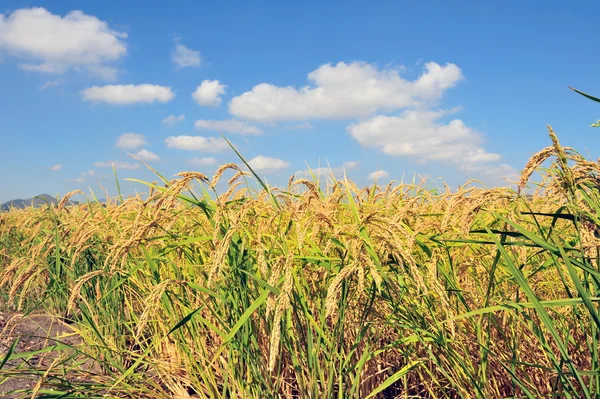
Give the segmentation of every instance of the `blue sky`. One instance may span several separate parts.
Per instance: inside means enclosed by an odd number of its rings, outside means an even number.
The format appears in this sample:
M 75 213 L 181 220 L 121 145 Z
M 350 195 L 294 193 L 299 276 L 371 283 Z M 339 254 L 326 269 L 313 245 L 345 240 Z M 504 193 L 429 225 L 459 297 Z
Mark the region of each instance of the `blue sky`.
M 9 1 L 0 4 L 0 201 L 46 193 L 60 195 L 75 189 L 115 192 L 110 165 L 114 162 L 120 176 L 153 180 L 153 175 L 125 152 L 137 154 L 169 178 L 179 171 L 196 170 L 212 175 L 219 164 L 237 161 L 234 153 L 223 145 L 216 130 L 220 128 L 263 177 L 275 185 L 284 185 L 293 173 L 329 165 L 335 173 L 345 172 L 360 185 L 370 184 L 376 175 L 380 184 L 418 173 L 455 186 L 469 177 L 480 178 L 489 185 L 506 184 L 502 177 L 514 177 L 532 154 L 549 144 L 545 124 L 552 124 L 562 142 L 595 159 L 600 155 L 599 131 L 588 127 L 600 117 L 600 107 L 567 90 L 567 84 L 598 95 L 600 55 L 597 49 L 599 3 L 546 1 L 379 2 L 176 2 Z M 146 191 L 142 185 L 123 182 L 125 192 Z

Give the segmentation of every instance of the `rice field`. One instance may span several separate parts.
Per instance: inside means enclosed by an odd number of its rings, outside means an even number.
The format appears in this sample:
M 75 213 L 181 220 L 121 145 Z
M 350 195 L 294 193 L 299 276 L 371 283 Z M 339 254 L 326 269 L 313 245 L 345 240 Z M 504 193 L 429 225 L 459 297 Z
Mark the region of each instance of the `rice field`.
M 426 180 L 360 188 L 346 178 L 291 179 L 286 187 L 269 187 L 241 165 L 227 164 L 210 177 L 197 172 L 183 172 L 170 182 L 157 173 L 157 182 L 141 182 L 148 194 L 67 207 L 70 192 L 56 207 L 29 208 L 0 214 L 0 305 L 5 312 L 40 313 L 60 318 L 80 341 L 48 340 L 43 348 L 25 354 L 16 350 L 16 342 L 0 355 L 0 383 L 24 373 L 35 376 L 36 386 L 16 392 L 15 396 L 49 398 L 516 398 L 597 398 L 600 394 L 599 350 L 600 226 L 600 165 L 561 145 L 550 128 L 551 145 L 531 157 L 516 188 L 485 188 L 473 181 L 457 189 L 432 187 Z M 8 361 L 35 357 L 44 360 L 7 368 Z M 214 187 L 227 180 L 227 190 L 218 193 Z

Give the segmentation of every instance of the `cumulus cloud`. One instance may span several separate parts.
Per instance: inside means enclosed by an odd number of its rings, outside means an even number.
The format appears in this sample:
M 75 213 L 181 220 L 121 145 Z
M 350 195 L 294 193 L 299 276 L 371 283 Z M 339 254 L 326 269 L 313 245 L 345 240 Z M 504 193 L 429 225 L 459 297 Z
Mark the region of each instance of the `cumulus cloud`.
M 173 63 L 179 68 L 190 67 L 200 67 L 202 60 L 199 51 L 192 50 L 185 46 L 181 44 L 176 39 L 176 44 L 171 54 Z
M 352 170 L 357 169 L 359 165 L 359 161 L 347 161 L 342 164 L 342 166 L 334 167 L 323 167 L 313 168 L 302 170 L 296 171 L 294 175 L 298 177 L 303 177 L 322 176 L 330 176 L 332 175 L 337 178 L 342 178 L 346 172 Z
M 229 146 L 225 140 L 221 138 L 197 136 L 191 136 L 183 135 L 181 136 L 174 136 L 168 137 L 165 141 L 165 145 L 169 148 L 177 149 L 181 150 L 198 151 L 218 152 L 223 151 L 229 148 Z
M 46 73 L 60 74 L 72 68 L 78 69 L 83 68 L 93 74 L 109 79 L 114 79 L 117 73 L 117 69 L 109 65 L 125 55 L 127 51 L 125 41 L 128 34 L 111 29 L 107 22 L 103 21 L 92 15 L 87 15 L 81 11 L 71 11 L 66 16 L 55 15 L 43 8 L 26 8 L 17 10 L 9 14 L 0 14 L 0 49 L 28 62 L 18 65 L 23 70 Z
M 439 161 L 456 164 L 459 168 L 480 163 L 497 161 L 502 157 L 498 154 L 490 153 L 482 149 L 482 139 L 479 133 L 468 127 L 460 119 L 455 119 L 447 123 L 441 123 L 439 119 L 456 110 L 444 111 L 426 111 L 408 110 L 403 112 L 398 116 L 387 116 L 379 115 L 347 127 L 348 132 L 364 147 L 371 147 L 378 148 L 387 155 L 411 157 L 418 162 Z
M 215 107 L 220 105 L 222 101 L 220 96 L 224 94 L 227 86 L 222 84 L 217 80 L 204 80 L 196 89 L 192 96 L 193 98 L 199 105 Z
M 453 119 L 448 122 L 443 122 L 442 118 L 456 112 L 457 108 L 449 110 L 407 110 L 396 116 L 388 116 L 380 115 L 349 125 L 346 131 L 364 147 L 377 149 L 388 155 L 393 156 L 407 157 L 418 163 L 433 162 L 441 162 L 455 167 L 467 176 L 480 179 L 491 185 L 506 184 L 505 178 L 513 180 L 517 177 L 517 171 L 508 164 L 500 164 L 501 154 L 489 152 L 484 148 L 482 135 L 468 126 L 461 119 Z
M 230 133 L 235 133 L 245 135 L 260 135 L 263 131 L 256 126 L 249 124 L 245 122 L 233 119 L 228 120 L 197 120 L 195 123 L 195 127 L 199 129 L 204 129 Z
M 56 172 L 60 170 L 61 168 L 62 170 L 63 165 L 61 164 L 56 164 L 54 165 L 49 168 L 52 172 Z
M 128 85 L 107 85 L 102 87 L 98 86 L 87 88 L 81 92 L 84 100 L 95 102 L 102 102 L 119 105 L 126 105 L 138 103 L 152 103 L 156 102 L 165 103 L 171 101 L 175 96 L 170 87 L 148 84 L 144 84 L 136 85 L 130 84 Z
M 383 170 L 378 170 L 369 174 L 368 178 L 372 180 L 376 180 L 388 178 L 389 174 L 387 171 Z
M 113 164 L 116 169 L 131 170 L 136 170 L 140 168 L 140 165 L 138 164 L 129 163 L 120 161 L 107 161 L 105 162 L 98 162 L 94 163 L 95 168 L 96 167 L 107 168 L 113 168 Z
M 189 160 L 188 163 L 194 166 L 206 166 L 213 165 L 217 164 L 217 160 L 213 157 L 196 157 Z
M 409 157 L 419 163 L 435 161 L 454 165 L 458 170 L 475 175 L 496 175 L 500 173 L 513 173 L 508 165 L 498 166 L 501 156 L 484 148 L 482 136 L 459 119 L 447 121 L 442 118 L 458 110 L 435 110 L 439 101 L 447 90 L 457 85 L 464 78 L 461 69 L 455 64 L 422 63 L 420 74 L 414 78 L 406 78 L 402 68 L 389 68 L 363 62 L 340 63 L 334 64 L 325 64 L 308 74 L 308 83 L 305 87 L 279 86 L 267 83 L 261 83 L 230 101 L 229 110 L 233 116 L 256 123 L 274 123 L 282 121 L 297 121 L 297 125 L 291 124 L 285 129 L 292 130 L 312 127 L 308 121 L 320 119 L 335 120 L 355 120 L 346 129 L 363 147 L 378 149 L 387 155 Z M 344 167 L 314 169 L 312 174 L 343 176 Z M 384 171 L 375 171 L 370 176 L 383 178 Z M 311 173 L 305 170 L 296 173 L 307 177 Z
M 410 81 L 401 77 L 398 69 L 380 69 L 368 63 L 360 62 L 345 63 L 341 61 L 335 65 L 326 64 L 308 74 L 309 85 L 299 89 L 292 87 L 281 87 L 266 83 L 257 84 L 252 90 L 232 99 L 229 105 L 230 113 L 240 118 L 263 122 L 272 122 L 280 120 L 327 119 L 341 119 L 366 117 L 381 111 L 392 111 L 434 102 L 440 98 L 446 90 L 456 85 L 462 78 L 462 71 L 455 65 L 450 63 L 442 66 L 434 62 L 425 63 L 423 73 L 415 80 Z
M 165 125 L 169 126 L 173 126 L 185 120 L 185 116 L 183 114 L 178 116 L 172 114 L 162 119 L 162 123 Z
M 123 133 L 117 140 L 115 147 L 122 149 L 135 149 L 148 144 L 148 143 L 145 139 L 144 135 L 136 133 Z
M 289 167 L 289 162 L 279 159 L 260 155 L 251 159 L 248 163 L 255 172 L 268 174 L 273 173 L 280 171 Z
M 134 156 L 142 161 L 148 162 L 159 161 L 162 159 L 156 154 L 149 151 L 145 149 L 140 150 L 134 154 Z

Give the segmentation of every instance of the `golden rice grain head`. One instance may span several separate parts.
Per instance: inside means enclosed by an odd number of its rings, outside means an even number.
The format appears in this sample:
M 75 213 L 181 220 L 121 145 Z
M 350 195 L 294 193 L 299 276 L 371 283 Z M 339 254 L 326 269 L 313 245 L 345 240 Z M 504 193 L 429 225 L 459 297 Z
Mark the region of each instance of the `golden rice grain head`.
M 269 362 L 268 367 L 270 372 L 274 371 L 276 365 L 277 355 L 279 351 L 279 347 L 281 334 L 281 322 L 283 314 L 283 310 L 277 305 L 274 317 L 273 326 L 270 339 L 269 356 Z
M 175 199 L 177 195 L 178 195 L 184 190 L 189 187 L 190 182 L 195 179 L 201 176 L 205 176 L 203 174 L 196 172 L 189 173 L 180 173 L 176 175 L 182 178 L 174 180 L 170 186 L 165 194 L 169 199 L 168 203 Z
M 288 195 L 282 194 L 280 194 L 276 196 L 276 198 L 279 202 L 279 200 L 285 204 L 285 208 L 287 209 L 291 209 L 294 207 L 294 203 L 290 198 Z
M 275 312 L 273 323 L 273 328 L 270 339 L 269 362 L 269 371 L 275 371 L 277 356 L 279 352 L 279 348 L 281 333 L 281 323 L 284 314 L 290 306 L 290 297 L 292 294 L 294 283 L 294 279 L 293 270 L 291 266 L 292 257 L 288 255 L 285 262 L 284 269 L 286 272 L 286 276 L 278 297 Z
M 75 190 L 68 192 L 61 200 L 58 205 L 57 210 L 58 211 L 60 211 L 72 196 L 78 194 L 83 194 L 83 191 L 79 190 Z
M 573 188 L 574 184 L 573 178 L 571 170 L 568 165 L 567 157 L 564 148 L 560 144 L 556 135 L 550 125 L 548 125 L 549 134 L 556 152 L 560 167 L 563 173 L 568 188 L 571 189 Z
M 575 170 L 581 170 L 591 174 L 595 174 L 600 173 L 600 163 L 588 161 L 583 160 L 585 161 L 578 162 L 574 167 Z
M 250 172 L 241 170 L 238 170 L 234 175 L 233 177 L 228 180 L 228 185 L 231 185 L 239 179 L 244 176 L 250 176 L 251 174 Z
M 248 191 L 246 187 L 243 187 L 236 190 L 234 196 L 232 197 L 232 201 L 235 201 L 244 198 Z
M 160 299 L 169 287 L 175 281 L 167 279 L 153 286 L 149 293 L 144 299 L 145 306 L 143 311 L 136 324 L 134 336 L 136 340 L 140 338 L 151 316 L 157 313 L 157 311 L 160 305 Z
M 18 309 L 22 308 L 24 298 L 30 297 L 35 294 L 30 293 L 30 290 L 39 289 L 41 281 L 45 281 L 45 277 L 39 277 L 47 272 L 43 269 L 38 269 L 23 283 L 19 297 L 20 301 Z
M 241 169 L 234 163 L 226 163 L 228 164 L 221 165 L 217 170 L 210 183 L 210 184 L 213 188 L 216 187 L 216 186 L 222 175 L 226 170 L 231 169 L 238 171 Z
M 0 273 L 0 287 L 9 287 L 15 284 L 13 280 L 14 275 L 18 273 L 21 268 L 25 266 L 27 262 L 27 259 L 23 257 L 14 257 L 11 261 Z
M 325 307 L 326 307 L 326 317 L 333 316 L 336 312 L 338 308 L 338 299 L 343 281 L 347 279 L 357 271 L 357 268 L 355 264 L 349 264 L 342 269 L 334 278 L 329 286 L 327 291 Z
M 71 294 L 68 300 L 67 307 L 67 312 L 71 312 L 74 306 L 77 299 L 80 295 L 83 285 L 95 277 L 105 274 L 104 270 L 96 270 L 86 274 L 79 278 L 75 285 L 71 291 Z
M 238 230 L 231 225 L 229 229 L 223 238 L 217 245 L 217 247 L 213 255 L 213 266 L 211 271 L 209 275 L 209 285 L 216 278 L 222 269 L 223 269 L 227 253 L 229 249 L 231 243 L 231 239 L 235 234 Z
M 315 183 L 305 178 L 302 178 L 295 181 L 294 181 L 293 185 L 303 184 L 306 187 L 313 197 L 318 198 L 319 198 L 318 191 L 316 186 Z
M 199 181 L 209 183 L 209 181 L 208 177 L 204 174 L 199 172 L 193 172 L 187 171 L 189 172 L 181 172 L 176 174 L 176 176 L 179 176 L 190 181 L 194 179 L 199 180 Z
M 218 202 L 222 204 L 223 204 L 228 201 L 229 198 L 243 182 L 238 181 L 232 184 L 231 184 L 227 191 L 219 196 L 218 198 Z
M 529 160 L 522 171 L 518 186 L 518 191 L 521 192 L 525 187 L 531 176 L 540 166 L 544 162 L 548 159 L 555 154 L 555 149 L 552 145 L 543 149 L 532 156 L 531 156 Z
M 295 176 L 293 173 L 292 175 L 289 179 L 287 184 L 287 188 L 289 192 L 290 191 L 292 186 L 293 186 L 294 181 L 295 177 Z
M 158 183 L 155 179 L 154 182 L 153 180 L 149 189 L 148 197 L 151 198 L 155 192 L 155 186 L 159 185 L 158 184 Z
M 19 270 L 13 281 L 8 294 L 8 303 L 14 303 L 17 293 L 31 278 L 34 278 L 45 269 L 34 261 L 33 261 L 25 266 L 24 269 Z M 23 297 L 26 297 L 26 295 L 19 295 Z M 20 293 L 24 294 L 23 291 Z
M 256 262 L 258 266 L 258 269 L 261 274 L 262 279 L 267 275 L 269 268 L 267 259 L 266 255 L 267 251 L 260 242 L 257 239 L 252 247 L 257 248 Z

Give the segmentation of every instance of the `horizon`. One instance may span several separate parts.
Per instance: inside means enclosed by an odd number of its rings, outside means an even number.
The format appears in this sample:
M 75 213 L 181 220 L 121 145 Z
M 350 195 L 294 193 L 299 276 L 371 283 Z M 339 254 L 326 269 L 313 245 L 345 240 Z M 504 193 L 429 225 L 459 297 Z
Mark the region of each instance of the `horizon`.
M 345 173 L 360 186 L 416 175 L 457 186 L 474 177 L 489 186 L 501 186 L 517 176 L 530 156 L 550 144 L 545 125 L 552 125 L 563 145 L 573 147 L 587 157 L 598 158 L 600 139 L 590 125 L 598 119 L 597 105 L 570 91 L 567 85 L 598 96 L 600 85 L 595 76 L 600 55 L 593 52 L 597 30 L 593 18 L 600 5 L 591 1 L 572 4 L 538 1 L 515 5 L 504 2 L 450 4 L 434 2 L 427 5 L 383 2 L 367 6 L 357 2 L 307 3 L 295 5 L 266 2 L 262 8 L 243 3 L 231 8 L 216 2 L 160 7 L 158 2 L 96 3 L 7 1 L 0 10 L 0 133 L 0 166 L 4 172 L 0 192 L 0 203 L 33 197 L 42 193 L 58 197 L 77 189 L 116 196 L 112 164 L 116 167 L 124 196 L 144 191 L 146 187 L 123 179 L 132 178 L 150 181 L 156 177 L 128 153 L 146 162 L 170 180 L 177 172 L 195 170 L 211 176 L 220 164 L 241 162 L 218 133 L 224 133 L 261 177 L 276 186 L 284 186 L 291 175 L 307 174 L 308 166 L 321 175 Z

